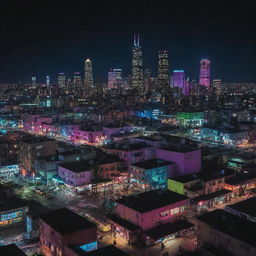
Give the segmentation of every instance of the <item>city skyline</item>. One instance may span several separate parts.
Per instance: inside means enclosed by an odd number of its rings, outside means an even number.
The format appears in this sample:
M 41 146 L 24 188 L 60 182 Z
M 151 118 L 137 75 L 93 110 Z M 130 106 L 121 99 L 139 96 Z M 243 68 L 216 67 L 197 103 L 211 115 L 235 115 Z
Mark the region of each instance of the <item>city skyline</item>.
M 85 58 L 93 59 L 95 77 L 100 77 L 105 81 L 110 68 L 121 68 L 124 74 L 129 74 L 131 67 L 130 59 L 131 55 L 132 35 L 140 33 L 144 67 L 151 69 L 152 74 L 156 74 L 157 55 L 159 50 L 167 50 L 171 59 L 171 70 L 178 69 L 184 69 L 189 77 L 198 79 L 198 62 L 206 56 L 212 61 L 212 78 L 219 78 L 227 82 L 252 82 L 256 81 L 254 70 L 255 37 L 253 31 L 255 20 L 252 10 L 255 4 L 251 1 L 245 3 L 234 3 L 231 11 L 227 4 L 217 1 L 207 5 L 200 1 L 192 3 L 180 3 L 168 4 L 163 7 L 155 1 L 127 1 L 121 5 L 113 0 L 110 4 L 102 4 L 102 8 L 97 8 L 97 2 L 86 5 L 81 3 L 71 6 L 62 3 L 61 7 L 57 3 L 25 1 L 24 12 L 20 13 L 14 3 L 6 3 L 2 6 L 4 14 L 0 19 L 2 25 L 0 29 L 2 37 L 0 44 L 0 81 L 4 82 L 29 81 L 31 76 L 37 76 L 39 81 L 44 80 L 45 75 L 54 76 L 60 72 L 70 73 L 77 72 L 83 73 L 83 68 L 81 64 Z M 68 19 L 65 13 L 76 14 L 74 19 Z M 87 10 L 85 16 L 83 10 Z

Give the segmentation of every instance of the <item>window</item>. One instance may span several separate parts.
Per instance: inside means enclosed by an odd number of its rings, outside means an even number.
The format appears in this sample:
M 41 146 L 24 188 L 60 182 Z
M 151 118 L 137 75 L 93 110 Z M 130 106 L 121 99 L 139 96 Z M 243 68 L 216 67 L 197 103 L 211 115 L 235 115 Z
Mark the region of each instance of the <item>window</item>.
M 169 211 L 166 211 L 159 214 L 161 215 L 159 216 L 164 217 L 169 215 Z

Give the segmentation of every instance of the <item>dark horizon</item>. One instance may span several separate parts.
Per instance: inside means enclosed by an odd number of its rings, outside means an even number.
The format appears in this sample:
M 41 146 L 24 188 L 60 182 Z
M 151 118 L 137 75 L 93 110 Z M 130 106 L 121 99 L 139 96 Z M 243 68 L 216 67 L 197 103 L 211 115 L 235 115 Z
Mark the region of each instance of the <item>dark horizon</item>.
M 122 1 L 95 1 L 88 3 L 84 1 L 73 1 L 72 5 L 58 1 L 29 0 L 24 2 L 17 1 L 7 2 L 1 5 L 0 28 L 1 35 L 0 48 L 0 82 L 13 82 L 24 81 L 29 82 L 34 74 L 40 82 L 44 81 L 46 75 L 50 75 L 52 80 L 56 80 L 57 73 L 65 72 L 68 77 L 72 77 L 72 73 L 77 71 L 83 73 L 83 62 L 86 57 L 92 59 L 94 77 L 100 77 L 102 81 L 106 81 L 109 68 L 122 68 L 125 76 L 130 73 L 131 63 L 131 51 L 134 33 L 140 34 L 144 65 L 144 69 L 149 67 L 153 74 L 156 75 L 158 50 L 164 49 L 169 51 L 170 72 L 174 69 L 184 69 L 187 76 L 197 80 L 199 75 L 199 62 L 201 58 L 208 57 L 211 61 L 211 79 L 220 78 L 225 82 L 256 82 L 255 65 L 254 56 L 256 56 L 256 37 L 254 31 L 256 20 L 254 15 L 256 4 L 252 1 L 239 1 L 231 4 L 220 1 L 208 2 L 200 0 L 191 2 L 183 1 L 168 3 L 164 1 L 143 0 L 139 1 L 130 0 Z

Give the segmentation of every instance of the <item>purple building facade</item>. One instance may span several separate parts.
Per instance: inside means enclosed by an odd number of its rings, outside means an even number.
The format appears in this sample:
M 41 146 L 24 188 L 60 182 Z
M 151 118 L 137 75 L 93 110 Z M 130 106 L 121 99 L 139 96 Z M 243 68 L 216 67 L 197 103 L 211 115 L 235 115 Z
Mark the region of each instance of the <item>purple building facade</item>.
M 183 175 L 196 173 L 201 171 L 201 149 L 189 150 L 181 150 L 183 149 L 164 147 L 166 148 L 158 148 L 156 151 L 156 156 L 157 158 L 176 163 L 178 169 L 174 172 L 169 174 L 169 178 L 174 177 L 181 176 Z
M 74 187 L 81 186 L 91 183 L 93 176 L 93 170 L 91 166 L 90 168 L 84 164 L 84 168 L 82 162 L 75 162 L 73 163 L 65 163 L 61 164 L 58 168 L 58 175 L 63 181 L 65 183 Z
M 173 86 L 176 87 L 183 89 L 185 84 L 185 75 L 184 70 L 174 70 L 173 73 Z
M 208 88 L 210 87 L 210 60 L 205 58 L 200 61 L 200 73 L 199 84 L 204 86 Z

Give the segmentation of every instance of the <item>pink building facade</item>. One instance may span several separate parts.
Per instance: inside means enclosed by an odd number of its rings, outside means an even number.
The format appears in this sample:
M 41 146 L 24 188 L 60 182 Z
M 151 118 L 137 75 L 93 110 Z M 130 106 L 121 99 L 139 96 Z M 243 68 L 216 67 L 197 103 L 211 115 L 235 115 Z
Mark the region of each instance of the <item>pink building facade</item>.
M 129 133 L 131 130 L 132 129 L 131 126 L 123 126 L 119 127 L 103 127 L 103 132 L 106 137 L 109 138 L 123 134 Z
M 88 247 L 89 249 L 90 245 L 95 245 L 93 249 L 97 249 L 97 230 L 96 226 L 80 216 L 65 208 L 63 208 L 41 215 L 39 221 L 40 246 L 42 253 L 46 256 L 58 255 L 69 256 L 74 254 L 68 249 L 67 245 L 71 245 L 78 246 L 84 248 Z
M 173 149 L 163 148 L 159 148 L 156 150 L 156 154 L 157 158 L 176 163 L 177 167 L 177 170 L 172 174 L 170 178 L 184 175 L 196 173 L 201 171 L 201 149 L 198 149 L 189 151 L 185 151 Z
M 71 168 L 60 166 L 58 168 L 58 175 L 63 181 L 63 182 L 67 184 L 75 187 L 78 186 L 82 186 L 91 183 L 93 176 L 93 169 L 88 170 L 88 169 L 85 168 L 84 170 L 71 170 Z M 67 163 L 67 165 L 70 165 L 70 163 Z
M 210 60 L 208 59 L 202 59 L 200 62 L 200 71 L 199 84 L 204 86 L 208 88 L 210 87 Z
M 173 222 L 180 218 L 180 216 L 186 214 L 187 208 L 189 205 L 189 201 L 190 200 L 187 199 L 174 203 L 155 209 L 145 212 L 142 213 L 133 209 L 130 208 L 122 204 L 117 204 L 116 212 L 118 216 L 138 226 L 143 230 L 148 230 L 153 228 L 159 225 L 159 223 L 163 224 Z M 148 200 L 149 200 L 150 203 L 150 197 Z
M 137 149 L 129 148 L 131 149 L 123 149 L 107 148 L 103 148 L 101 149 L 107 153 L 117 155 L 120 159 L 124 161 L 125 166 L 128 167 L 132 164 L 135 163 L 140 162 L 154 158 L 155 158 L 155 149 L 152 147 L 141 147 Z

